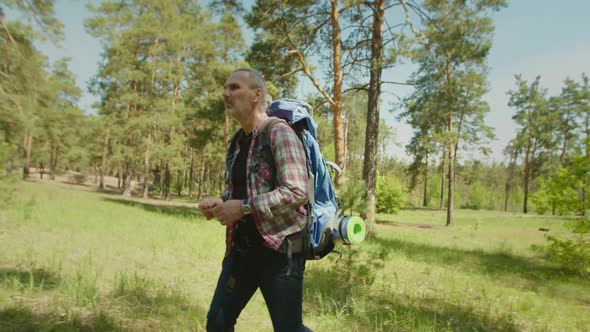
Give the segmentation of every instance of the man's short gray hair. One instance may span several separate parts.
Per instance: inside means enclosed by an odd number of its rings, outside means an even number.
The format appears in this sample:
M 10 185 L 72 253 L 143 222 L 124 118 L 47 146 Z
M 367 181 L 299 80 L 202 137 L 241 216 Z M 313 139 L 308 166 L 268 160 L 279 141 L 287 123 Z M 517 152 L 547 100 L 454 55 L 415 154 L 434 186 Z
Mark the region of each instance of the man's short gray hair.
M 260 104 L 261 104 L 263 109 L 266 109 L 268 106 L 267 101 L 267 97 L 268 93 L 264 79 L 262 75 L 259 71 L 249 68 L 240 68 L 233 71 L 236 72 L 245 72 L 249 73 L 249 88 L 256 89 L 260 88 L 262 91 L 262 95 Z

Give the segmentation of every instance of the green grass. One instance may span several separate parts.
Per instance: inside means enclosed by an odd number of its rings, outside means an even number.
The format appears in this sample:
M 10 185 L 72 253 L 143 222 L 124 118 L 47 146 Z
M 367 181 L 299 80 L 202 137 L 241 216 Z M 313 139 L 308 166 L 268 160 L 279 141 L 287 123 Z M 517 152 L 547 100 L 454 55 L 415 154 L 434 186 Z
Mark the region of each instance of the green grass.
M 224 230 L 216 221 L 205 221 L 194 208 L 126 200 L 117 197 L 35 183 L 21 183 L 9 209 L 0 212 L 0 331 L 204 331 L 206 313 L 220 270 L 224 247 Z M 379 215 L 376 237 L 355 248 L 339 247 L 342 257 L 335 253 L 322 261 L 308 262 L 305 277 L 304 322 L 314 331 L 590 331 L 590 284 L 565 269 L 547 262 L 539 249 L 546 244 L 545 233 L 538 228 L 549 228 L 552 235 L 567 234 L 566 219 L 485 211 L 457 211 L 455 227 L 444 228 L 445 212 L 436 210 L 406 210 L 397 215 Z M 238 320 L 237 331 L 272 331 L 271 324 L 261 295 L 257 293 Z

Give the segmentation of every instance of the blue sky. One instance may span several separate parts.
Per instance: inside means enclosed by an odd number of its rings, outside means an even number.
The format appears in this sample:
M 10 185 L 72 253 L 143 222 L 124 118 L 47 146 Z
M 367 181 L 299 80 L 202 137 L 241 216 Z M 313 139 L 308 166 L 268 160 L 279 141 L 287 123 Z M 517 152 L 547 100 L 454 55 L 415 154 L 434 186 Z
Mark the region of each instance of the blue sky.
M 503 161 L 502 151 L 509 139 L 514 136 L 515 126 L 511 118 L 515 110 L 507 107 L 508 97 L 506 92 L 514 86 L 514 74 L 522 74 L 526 80 L 533 80 L 537 75 L 541 75 L 541 83 L 552 94 L 559 94 L 564 79 L 568 76 L 578 81 L 582 72 L 590 73 L 590 1 L 586 0 L 512 0 L 508 7 L 493 15 L 496 28 L 493 45 L 488 61 L 490 68 L 488 77 L 491 89 L 485 98 L 490 105 L 491 110 L 486 119 L 488 124 L 495 128 L 497 138 L 491 146 L 493 152 L 485 161 Z M 65 39 L 59 48 L 49 45 L 39 45 L 40 50 L 53 61 L 63 57 L 71 57 L 70 68 L 75 75 L 77 83 L 85 91 L 79 106 L 88 112 L 96 98 L 87 92 L 87 82 L 96 73 L 100 59 L 101 49 L 99 42 L 84 31 L 83 22 L 90 14 L 85 7 L 86 1 L 76 0 L 56 0 L 56 15 L 65 24 Z M 382 104 L 382 116 L 397 132 L 397 141 L 400 146 L 392 146 L 389 152 L 400 159 L 408 160 L 403 147 L 412 137 L 411 128 L 395 120 L 395 116 L 390 111 L 393 100 L 391 93 L 403 96 L 409 89 L 386 86 Z M 404 81 L 412 70 L 410 66 L 402 66 L 387 74 L 392 80 Z M 303 84 L 298 93 L 304 95 L 309 89 L 309 85 Z M 463 154 L 463 158 L 483 158 L 478 155 L 469 155 Z

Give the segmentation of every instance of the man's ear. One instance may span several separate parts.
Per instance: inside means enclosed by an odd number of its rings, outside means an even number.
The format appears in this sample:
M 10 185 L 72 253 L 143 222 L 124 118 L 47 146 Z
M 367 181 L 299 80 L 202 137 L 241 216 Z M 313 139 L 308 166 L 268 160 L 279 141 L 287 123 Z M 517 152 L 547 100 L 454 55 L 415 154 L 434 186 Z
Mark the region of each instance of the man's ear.
M 253 98 L 253 102 L 257 103 L 260 102 L 260 101 L 262 97 L 262 89 L 259 88 L 255 90 L 255 94 Z

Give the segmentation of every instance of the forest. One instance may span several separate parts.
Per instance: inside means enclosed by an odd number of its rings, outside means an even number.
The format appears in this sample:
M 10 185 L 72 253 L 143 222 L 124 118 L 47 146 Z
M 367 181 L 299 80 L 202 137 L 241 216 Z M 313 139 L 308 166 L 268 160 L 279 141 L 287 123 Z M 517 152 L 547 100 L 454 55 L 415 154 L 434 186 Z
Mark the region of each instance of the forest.
M 63 43 L 65 26 L 56 13 L 59 0 L 0 0 L 0 299 L 0 331 L 203 331 L 221 265 L 226 228 L 205 218 L 196 207 L 199 200 L 220 195 L 224 188 L 224 161 L 227 143 L 239 126 L 225 114 L 222 92 L 225 79 L 236 68 L 253 68 L 263 73 L 271 99 L 299 98 L 313 106 L 322 154 L 344 171 L 332 177 L 346 214 L 364 217 L 368 227 L 368 238 L 360 245 L 338 245 L 333 253 L 305 265 L 303 320 L 314 331 L 588 331 L 590 326 L 590 227 L 588 196 L 590 188 L 590 89 L 588 72 L 561 78 L 557 93 L 539 75 L 532 80 L 516 70 L 505 93 L 514 129 L 499 161 L 491 158 L 491 145 L 500 129 L 492 127 L 488 115 L 494 110 L 486 97 L 496 82 L 490 78 L 490 54 L 494 47 L 494 16 L 511 6 L 506 0 L 251 0 L 88 0 L 84 32 L 101 43 L 100 61 L 86 87 L 77 82 L 71 58 L 54 60 L 38 45 Z M 262 294 L 256 293 L 237 321 L 238 331 L 272 331 Z M 413 72 L 397 81 L 392 73 L 403 64 L 412 64 Z M 405 87 L 410 93 L 391 102 L 393 87 Z M 401 140 L 407 158 L 396 158 L 391 149 Z M 412 127 L 408 138 L 391 121 Z M 81 106 L 87 93 L 97 100 L 91 107 Z
M 95 178 L 97 190 L 108 190 L 103 177 L 112 175 L 118 179 L 116 189 L 124 196 L 154 197 L 165 200 L 177 197 L 198 199 L 219 194 L 223 186 L 222 162 L 226 145 L 237 126 L 224 113 L 220 88 L 233 68 L 254 67 L 267 78 L 272 99 L 293 97 L 304 80 L 314 88 L 305 98 L 314 108 L 323 154 L 345 170 L 333 178 L 346 206 L 359 212 L 373 223 L 377 212 L 394 212 L 405 206 L 447 209 L 447 225 L 452 225 L 454 208 L 480 209 L 575 215 L 586 215 L 589 168 L 590 90 L 587 74 L 564 78 L 561 93 L 551 96 L 537 78 L 530 82 L 515 72 L 513 88 L 507 91 L 517 130 L 504 150 L 505 159 L 501 164 L 463 158 L 469 152 L 489 153 L 489 143 L 494 137 L 494 129 L 484 122 L 490 107 L 483 97 L 489 90 L 487 57 L 492 46 L 493 14 L 508 5 L 502 0 L 454 1 L 298 1 L 258 0 L 247 9 L 240 1 L 211 1 L 104 1 L 87 5 L 93 16 L 85 20 L 85 29 L 102 44 L 102 60 L 87 89 L 99 99 L 92 110 L 80 109 L 79 102 L 83 87 L 77 86 L 66 58 L 52 63 L 35 45 L 40 41 L 59 43 L 63 36 L 63 24 L 55 17 L 53 1 L 2 1 L 0 44 L 0 142 L 3 182 L 12 177 L 50 177 L 72 171 Z M 400 161 L 388 155 L 388 147 L 395 142 L 396 132 L 383 119 L 383 112 L 394 112 L 396 121 L 408 123 L 414 130 L 409 144 L 403 147 L 412 161 Z M 393 83 L 411 86 L 413 90 L 392 109 L 385 109 L 381 97 Z M 383 74 L 403 61 L 415 63 L 417 69 L 406 82 L 384 81 Z M 245 42 L 245 24 L 254 34 L 251 44 Z

